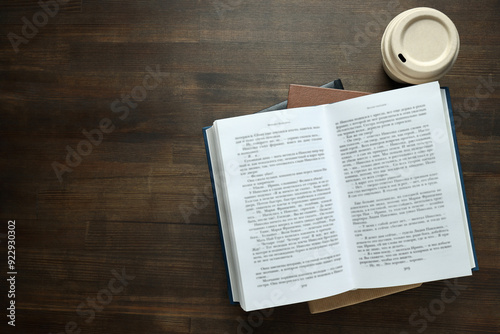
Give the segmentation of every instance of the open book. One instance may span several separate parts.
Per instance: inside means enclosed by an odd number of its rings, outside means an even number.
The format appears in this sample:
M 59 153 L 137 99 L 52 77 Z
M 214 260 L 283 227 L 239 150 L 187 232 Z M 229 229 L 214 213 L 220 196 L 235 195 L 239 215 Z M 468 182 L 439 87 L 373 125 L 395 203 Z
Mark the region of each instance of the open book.
M 218 120 L 204 132 L 233 298 L 247 311 L 319 299 L 356 289 L 389 287 L 470 275 L 476 263 L 469 226 L 447 91 L 435 82 L 366 96 L 326 105 L 282 110 Z

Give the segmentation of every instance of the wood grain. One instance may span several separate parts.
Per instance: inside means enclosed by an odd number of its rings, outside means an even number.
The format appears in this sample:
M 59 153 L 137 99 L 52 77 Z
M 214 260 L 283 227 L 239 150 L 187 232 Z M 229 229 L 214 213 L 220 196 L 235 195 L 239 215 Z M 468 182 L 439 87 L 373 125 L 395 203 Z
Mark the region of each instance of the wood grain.
M 500 100 L 500 68 L 499 1 L 489 0 L 476 3 L 464 0 L 449 2 L 423 1 L 281 1 L 244 0 L 104 1 L 69 1 L 31 37 L 23 37 L 24 17 L 31 22 L 41 8 L 37 1 L 18 1 L 0 4 L 0 228 L 0 247 L 5 257 L 0 263 L 2 305 L 7 305 L 5 278 L 7 220 L 16 219 L 16 328 L 7 325 L 5 314 L 0 325 L 3 333 L 175 333 L 500 333 L 500 126 L 498 111 Z M 289 84 L 320 85 L 340 77 L 346 89 L 373 92 L 399 87 L 382 72 L 379 40 L 388 20 L 403 10 L 418 6 L 431 6 L 444 12 L 455 22 L 462 42 L 459 57 L 453 69 L 440 82 L 450 88 L 466 191 L 480 271 L 456 282 L 466 288 L 437 315 L 425 320 L 418 312 L 436 303 L 447 286 L 445 281 L 428 283 L 419 288 L 323 314 L 311 315 L 305 303 L 250 314 L 228 303 L 226 277 L 201 131 L 216 119 L 252 113 L 287 98 Z M 54 161 L 65 165 L 68 148 L 75 150 L 87 139 L 83 132 L 98 129 L 105 118 L 114 126 L 71 171 L 63 174 L 61 183 L 53 169 Z M 128 95 L 138 96 L 147 79 L 148 67 L 161 73 L 156 86 L 130 105 L 120 101 Z M 129 277 L 126 286 L 111 293 L 110 283 L 123 269 Z M 8 34 L 25 38 L 16 54 Z M 104 301 L 94 309 L 88 306 L 89 300 Z M 116 112 L 116 105 L 130 109 L 122 120 L 124 111 Z

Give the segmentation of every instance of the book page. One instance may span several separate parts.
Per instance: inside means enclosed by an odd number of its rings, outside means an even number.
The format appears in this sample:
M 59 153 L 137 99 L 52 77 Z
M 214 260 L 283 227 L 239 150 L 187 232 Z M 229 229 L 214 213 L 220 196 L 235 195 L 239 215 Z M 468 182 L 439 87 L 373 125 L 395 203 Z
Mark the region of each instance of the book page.
M 470 236 L 466 239 L 469 252 L 469 257 L 470 265 L 473 270 L 477 270 L 477 261 L 473 244 L 472 233 L 470 229 L 470 220 L 468 214 L 465 192 L 463 188 L 463 178 L 461 170 L 459 154 L 458 153 L 458 146 L 456 142 L 456 135 L 452 127 L 447 127 L 447 133 L 450 140 L 450 144 L 455 144 L 451 146 L 452 154 L 452 160 L 456 162 L 456 169 L 455 173 L 458 196 L 464 198 L 459 209 L 461 211 L 464 218 L 464 232 L 466 236 Z M 453 118 L 451 110 L 451 103 L 449 100 L 449 94 L 447 89 L 441 89 L 441 94 L 443 103 L 443 107 L 446 111 L 445 118 L 447 123 L 453 124 Z
M 335 125 L 337 168 L 342 172 L 338 174 L 344 193 L 342 200 L 351 212 L 345 219 L 350 222 L 350 250 L 355 267 L 354 274 L 358 288 L 371 288 L 414 283 L 471 275 L 470 248 L 464 228 L 467 224 L 460 187 L 457 183 L 458 170 L 447 117 L 438 83 L 436 82 L 345 101 L 332 105 L 337 111 L 330 114 L 331 120 Z M 341 112 L 349 109 L 349 113 Z
M 341 237 L 344 233 L 338 219 L 336 204 L 337 189 L 332 182 L 333 169 L 332 152 L 323 109 L 317 107 L 272 112 L 216 121 L 214 125 L 220 139 L 220 160 L 224 162 L 224 180 L 227 190 L 228 224 L 233 242 L 231 246 L 237 260 L 241 291 L 239 292 L 241 307 L 247 311 L 317 299 L 352 289 L 348 262 L 342 251 L 347 247 Z
M 205 130 L 205 137 L 206 143 L 210 149 L 208 152 L 209 167 L 211 171 L 212 183 L 215 190 L 214 200 L 220 225 L 220 232 L 223 242 L 222 244 L 224 257 L 226 263 L 230 292 L 230 299 L 234 302 L 239 302 L 240 298 L 239 293 L 240 289 L 238 275 L 237 271 L 238 265 L 233 251 L 227 217 L 228 217 L 227 206 L 225 204 L 224 187 L 222 175 L 223 173 L 222 163 L 219 158 L 218 153 L 220 148 L 219 147 L 215 132 L 213 126 Z

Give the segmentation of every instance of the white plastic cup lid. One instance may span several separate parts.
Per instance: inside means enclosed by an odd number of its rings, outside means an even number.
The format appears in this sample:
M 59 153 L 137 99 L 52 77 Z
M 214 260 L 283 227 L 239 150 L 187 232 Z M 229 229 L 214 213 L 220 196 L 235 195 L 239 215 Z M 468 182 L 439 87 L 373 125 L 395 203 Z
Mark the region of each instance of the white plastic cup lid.
M 383 61 L 383 66 L 387 74 L 395 81 L 417 84 L 438 80 L 451 69 L 457 58 L 459 50 L 459 37 L 457 29 L 451 20 L 443 13 L 435 9 L 424 7 L 418 7 L 399 14 L 389 23 L 383 35 L 381 43 L 381 49 Z

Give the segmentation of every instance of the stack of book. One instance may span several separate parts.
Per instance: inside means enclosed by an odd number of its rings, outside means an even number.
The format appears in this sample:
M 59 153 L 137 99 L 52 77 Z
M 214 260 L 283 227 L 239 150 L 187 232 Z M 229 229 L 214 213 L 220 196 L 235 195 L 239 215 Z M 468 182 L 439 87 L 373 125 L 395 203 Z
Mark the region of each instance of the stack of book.
M 350 305 L 419 286 L 424 282 L 466 276 L 477 266 L 470 227 L 451 110 L 449 91 L 434 82 L 375 94 L 335 89 L 290 85 L 287 109 L 283 109 L 219 120 L 203 130 L 228 275 L 230 298 L 247 311 L 309 301 L 310 312 L 316 313 Z

